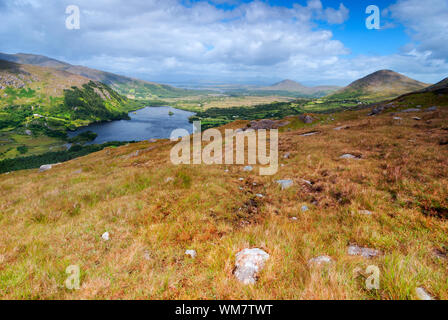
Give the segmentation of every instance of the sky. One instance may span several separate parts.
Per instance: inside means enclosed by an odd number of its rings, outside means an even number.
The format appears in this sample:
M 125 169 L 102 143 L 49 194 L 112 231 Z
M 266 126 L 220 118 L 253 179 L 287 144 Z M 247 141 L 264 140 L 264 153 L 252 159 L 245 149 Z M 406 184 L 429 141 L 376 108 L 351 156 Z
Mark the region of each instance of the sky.
M 391 69 L 423 82 L 434 83 L 448 77 L 448 0 L 242 0 L 13 0 L 0 0 L 0 52 L 40 54 L 78 65 L 82 65 L 102 70 L 162 83 L 222 83 L 269 84 L 285 79 L 291 79 L 307 85 L 345 85 L 379 69 Z M 66 7 L 73 4 L 80 9 L 79 29 L 67 29 L 66 24 Z M 380 10 L 380 29 L 367 29 L 366 24 L 368 5 L 376 5 Z

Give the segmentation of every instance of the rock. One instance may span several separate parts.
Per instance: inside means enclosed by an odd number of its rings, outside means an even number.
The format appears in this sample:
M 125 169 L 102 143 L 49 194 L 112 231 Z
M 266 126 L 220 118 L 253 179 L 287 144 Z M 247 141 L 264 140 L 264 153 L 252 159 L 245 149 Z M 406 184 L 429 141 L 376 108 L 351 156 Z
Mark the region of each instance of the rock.
M 305 212 L 309 210 L 308 206 L 304 205 L 301 207 L 301 211 L 304 212 Z
M 46 165 L 42 165 L 39 170 L 39 172 L 43 172 L 48 171 L 52 169 L 52 165 L 48 164 Z
M 374 108 L 373 108 L 370 114 L 368 115 L 371 116 L 376 115 L 381 113 L 384 109 L 384 106 L 378 106 Z
M 150 252 L 147 250 L 145 250 L 143 254 L 144 259 L 148 261 L 151 260 Z
M 299 115 L 299 119 L 304 123 L 307 124 L 311 124 L 315 121 L 317 120 L 315 119 L 309 115 L 301 115 L 300 117 Z
M 299 219 L 296 217 L 292 217 L 291 220 L 296 221 Z
M 415 108 L 410 108 L 408 109 L 403 110 L 400 112 L 404 113 L 419 112 L 422 110 Z
M 228 173 L 229 171 L 229 169 L 224 170 L 225 173 Z
M 244 178 L 240 178 L 237 180 L 241 181 L 244 181 Z
M 284 180 L 279 180 L 276 182 L 280 185 L 281 185 L 282 190 L 284 190 L 289 188 L 293 185 L 293 181 L 288 179 Z
M 289 159 L 290 155 L 290 153 L 288 152 L 284 154 L 283 158 L 285 159 Z
M 104 241 L 108 241 L 110 240 L 110 236 L 109 232 L 106 232 L 101 236 Z
M 400 117 L 393 117 L 394 120 L 402 120 L 402 118 Z
M 422 119 L 418 117 L 415 117 L 411 118 L 418 121 Z
M 157 142 L 157 139 L 152 139 L 148 140 L 149 143 L 153 143 Z
M 421 105 L 417 105 L 416 108 L 421 108 L 423 106 Z
M 350 154 L 345 154 L 341 156 L 340 155 L 340 159 L 357 159 L 359 160 L 360 158 L 361 157 Z
M 320 133 L 316 131 L 311 131 L 313 132 L 303 133 L 305 134 L 301 134 L 299 135 L 304 137 L 306 136 L 310 136 L 315 135 Z
M 361 256 L 365 258 L 370 258 L 378 256 L 382 253 L 381 252 L 377 250 L 373 249 L 360 247 L 356 245 L 352 245 L 348 247 L 348 254 L 354 256 Z
M 32 135 L 32 131 L 27 129 L 26 131 L 25 129 L 25 134 L 31 136 Z
M 348 129 L 350 127 L 346 126 L 339 126 L 341 127 L 337 127 L 332 130 L 334 130 L 339 131 L 344 129 Z
M 418 299 L 421 300 L 434 300 L 434 298 L 426 292 L 424 288 L 420 287 L 418 287 L 417 289 L 416 287 L 415 293 Z
M 194 259 L 197 255 L 196 251 L 194 250 L 186 250 L 185 253 L 185 255 L 187 255 Z
M 256 283 L 258 273 L 263 269 L 265 262 L 270 258 L 269 254 L 262 250 L 257 248 L 252 249 L 245 249 L 240 252 L 236 254 L 236 261 L 234 274 L 237 279 L 245 285 L 252 284 Z
M 332 261 L 331 257 L 324 255 L 325 256 L 321 256 L 314 258 L 313 258 L 308 261 L 308 265 L 311 266 L 315 265 L 319 266 L 324 264 L 328 264 L 332 262 Z
M 248 124 L 248 128 L 256 130 L 265 129 L 276 129 L 287 125 L 291 122 L 285 121 L 278 121 L 267 119 L 263 119 L 259 121 L 251 121 L 249 125 Z
M 432 106 L 432 107 L 426 109 L 425 111 L 428 112 L 436 111 L 437 109 L 437 107 L 436 106 Z
M 82 169 L 79 169 L 75 171 L 74 170 L 73 174 L 81 174 L 82 173 Z
M 304 179 L 302 179 L 303 182 L 311 186 L 312 186 L 312 182 Z
M 251 166 L 247 166 L 245 167 L 244 167 L 243 171 L 249 172 L 253 170 L 253 167 Z
M 264 198 L 264 195 L 260 194 L 256 194 L 257 197 L 260 198 Z
M 174 178 L 172 177 L 167 177 L 165 180 L 166 184 L 167 183 L 174 181 Z
M 363 215 L 372 215 L 372 212 L 368 210 L 361 210 L 357 212 L 360 214 Z

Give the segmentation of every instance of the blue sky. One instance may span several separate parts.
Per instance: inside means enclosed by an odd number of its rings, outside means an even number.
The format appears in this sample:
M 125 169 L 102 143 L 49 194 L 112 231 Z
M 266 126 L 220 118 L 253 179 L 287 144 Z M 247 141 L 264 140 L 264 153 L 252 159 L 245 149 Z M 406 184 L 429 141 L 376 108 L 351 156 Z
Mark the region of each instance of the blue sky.
M 42 54 L 73 63 L 154 81 L 169 83 L 209 82 L 266 84 L 289 78 L 305 84 L 333 84 L 344 85 L 379 69 L 391 69 L 425 82 L 436 82 L 448 76 L 448 0 L 302 0 L 298 1 L 286 0 L 143 0 L 0 0 L 0 7 L 0 51 L 9 53 L 24 52 Z M 65 25 L 65 9 L 67 5 L 77 5 L 81 11 L 80 30 L 66 30 Z M 381 30 L 368 30 L 365 26 L 367 5 L 377 5 L 381 11 Z

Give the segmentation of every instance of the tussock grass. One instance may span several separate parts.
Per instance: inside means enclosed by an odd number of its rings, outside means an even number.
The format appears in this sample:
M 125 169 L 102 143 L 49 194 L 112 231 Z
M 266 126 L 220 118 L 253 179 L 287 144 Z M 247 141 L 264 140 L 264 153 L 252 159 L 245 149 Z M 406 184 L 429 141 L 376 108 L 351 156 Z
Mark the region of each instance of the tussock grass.
M 257 176 L 258 170 L 244 173 L 241 166 L 173 166 L 169 159 L 171 142 L 161 141 L 154 144 L 143 142 L 105 150 L 61 164 L 44 173 L 30 170 L 0 175 L 0 297 L 4 299 L 415 299 L 415 287 L 422 286 L 438 299 L 448 299 L 448 258 L 448 220 L 444 213 L 448 206 L 447 147 L 439 144 L 439 140 L 446 137 L 447 110 L 440 110 L 419 123 L 406 114 L 398 124 L 388 114 L 367 118 L 364 111 L 336 113 L 334 122 L 325 121 L 311 127 L 321 133 L 313 136 L 301 137 L 311 126 L 298 126 L 294 121 L 280 133 L 280 160 L 284 165 L 274 177 Z M 249 247 L 262 248 L 271 255 L 255 286 L 242 286 L 232 275 L 236 252 Z M 379 290 L 366 290 L 364 277 L 356 274 L 370 265 L 378 266 L 381 273 Z M 68 265 L 79 265 L 81 269 L 81 289 L 73 292 L 64 287 Z M 347 254 L 347 247 L 352 244 L 377 249 L 383 254 L 370 260 Z M 308 259 L 327 254 L 335 262 L 322 268 L 309 267 Z M 286 178 L 294 180 L 293 188 L 281 190 L 275 181 Z M 361 160 L 346 160 L 338 158 L 345 153 L 359 155 Z M 195 249 L 199 255 L 194 260 L 184 255 L 185 249 Z M 238 121 L 225 127 L 241 128 L 246 122 Z M 102 241 L 101 234 L 110 232 L 110 242 Z M 372 211 L 370 216 L 359 214 L 360 209 Z M 349 129 L 332 130 L 339 125 L 347 125 Z M 304 203 L 310 208 L 307 212 L 300 211 Z M 288 159 L 281 158 L 286 151 L 292 153 Z M 131 156 L 138 150 L 147 150 L 136 156 Z M 266 196 L 260 199 L 256 197 L 257 192 Z M 309 186 L 303 179 L 313 182 Z

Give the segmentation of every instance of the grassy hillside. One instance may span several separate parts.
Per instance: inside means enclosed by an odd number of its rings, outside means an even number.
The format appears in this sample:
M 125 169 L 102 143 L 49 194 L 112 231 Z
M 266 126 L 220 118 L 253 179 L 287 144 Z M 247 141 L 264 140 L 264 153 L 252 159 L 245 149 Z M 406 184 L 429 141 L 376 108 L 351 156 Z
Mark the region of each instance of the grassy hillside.
M 95 122 L 127 118 L 128 112 L 139 108 L 141 103 L 125 98 L 103 83 L 92 81 L 86 78 L 63 71 L 50 68 L 19 64 L 0 60 L 0 159 L 28 155 L 40 154 L 49 151 L 60 151 L 65 149 L 64 142 L 67 130 Z
M 271 86 L 259 88 L 258 91 L 265 92 L 265 91 L 270 92 L 278 92 L 283 94 L 287 93 L 291 94 L 295 93 L 296 96 L 311 97 L 322 97 L 334 92 L 341 88 L 340 87 L 334 86 L 326 86 L 308 87 L 301 84 L 295 81 L 291 80 L 284 80 Z
M 374 101 L 378 101 L 399 96 L 403 94 L 423 89 L 429 85 L 412 79 L 390 70 L 380 70 L 354 82 L 348 86 L 338 91 L 334 94 L 327 97 L 330 99 L 354 99 Z
M 137 143 L 102 151 L 61 164 L 46 172 L 29 170 L 0 175 L 0 297 L 4 299 L 193 299 L 416 299 L 415 288 L 422 287 L 437 299 L 448 299 L 448 197 L 448 147 L 448 109 L 440 106 L 435 112 L 400 113 L 401 120 L 394 120 L 390 112 L 367 118 L 367 110 L 344 112 L 329 116 L 322 115 L 319 124 L 297 126 L 293 118 L 289 118 L 290 126 L 282 129 L 279 141 L 281 167 L 275 176 L 258 176 L 258 170 L 244 172 L 242 166 L 213 165 L 173 166 L 168 158 L 173 144 L 167 141 Z M 243 286 L 232 275 L 236 255 L 242 248 L 263 248 L 271 256 L 254 286 Z M 65 289 L 64 283 L 68 276 L 65 271 L 69 265 L 79 265 L 81 272 L 81 289 L 76 291 Z M 367 290 L 365 270 L 371 264 L 380 269 L 380 290 Z M 348 246 L 353 244 L 382 251 L 379 256 L 369 259 L 348 254 Z M 320 267 L 309 265 L 308 260 L 322 255 L 330 256 L 333 263 Z M 275 181 L 279 179 L 292 179 L 294 183 L 290 189 L 281 190 Z M 186 249 L 195 249 L 199 255 L 193 260 L 184 254 Z M 230 129 L 246 126 L 246 120 L 227 124 Z M 357 155 L 360 159 L 339 159 L 345 153 Z M 101 234 L 110 232 L 110 241 L 101 240 Z M 320 132 L 312 136 L 300 136 L 311 130 Z

